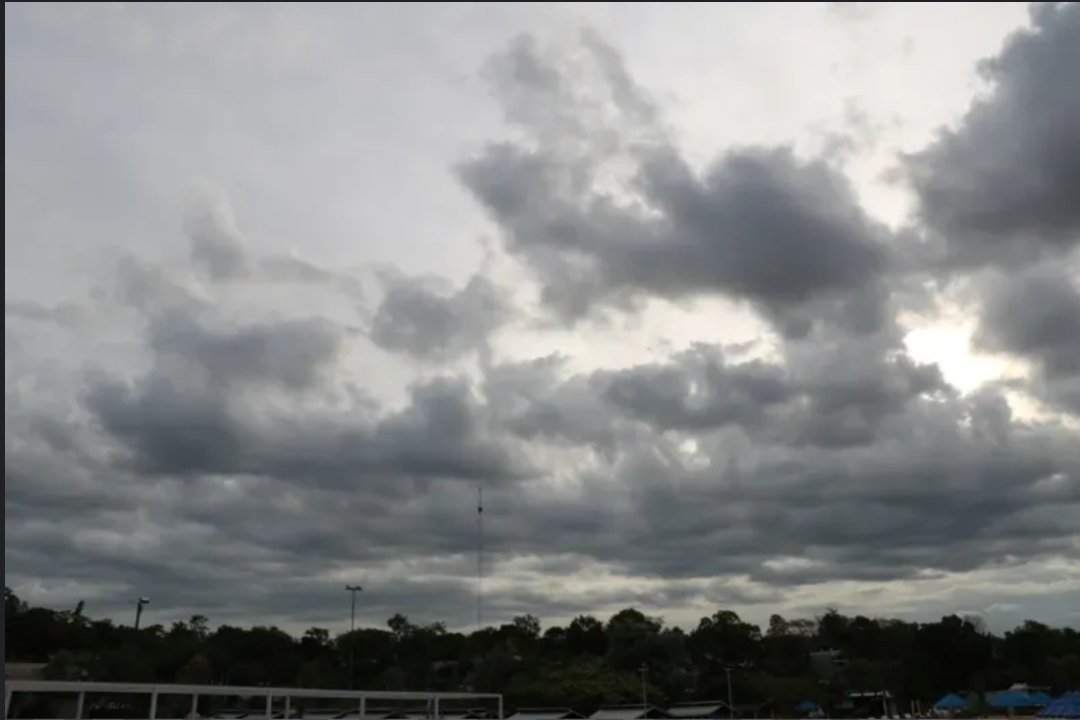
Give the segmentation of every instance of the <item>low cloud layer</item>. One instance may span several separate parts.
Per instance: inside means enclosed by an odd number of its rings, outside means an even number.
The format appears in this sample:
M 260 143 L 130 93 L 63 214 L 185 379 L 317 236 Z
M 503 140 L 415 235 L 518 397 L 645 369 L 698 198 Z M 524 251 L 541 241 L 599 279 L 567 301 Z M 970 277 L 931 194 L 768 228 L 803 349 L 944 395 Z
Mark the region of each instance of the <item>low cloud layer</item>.
M 955 126 L 901 162 L 918 203 L 909 226 L 893 229 L 871 216 L 844 171 L 791 145 L 729 147 L 698 171 L 665 125 L 664 108 L 633 80 L 617 49 L 591 31 L 569 46 L 521 36 L 491 58 L 481 73 L 514 133 L 447 168 L 492 221 L 501 254 L 539 300 L 487 267 L 460 281 L 385 269 L 369 277 L 260 247 L 221 198 L 198 199 L 181 219 L 186 251 L 169 258 L 129 254 L 95 277 L 90 293 L 6 300 L 5 579 L 30 601 L 82 599 L 116 613 L 142 594 L 162 613 L 303 626 L 338 617 L 343 583 L 363 582 L 362 618 L 376 622 L 394 612 L 466 625 L 475 615 L 476 490 L 484 489 L 485 612 L 490 619 L 526 612 L 554 618 L 637 604 L 682 619 L 712 605 L 812 613 L 823 604 L 868 603 L 906 614 L 993 606 L 1011 591 L 1038 594 L 1017 580 L 1025 572 L 1067 599 L 1080 592 L 1080 257 L 1080 92 L 1080 5 L 1058 4 L 1033 8 L 1031 27 L 1018 31 L 984 67 L 990 87 Z M 753 346 L 722 342 L 719 331 L 647 361 L 619 357 L 586 363 L 566 352 L 527 354 L 517 337 L 543 328 L 582 334 L 613 318 L 634 318 L 661 302 L 687 307 L 718 300 L 752 312 L 767 330 Z M 1022 367 L 1021 379 L 963 394 L 932 364 L 913 359 L 904 343 L 912 286 L 974 318 L 973 347 Z M 401 389 L 389 380 L 398 366 L 409 366 Z M 891 582 L 892 602 L 874 595 Z

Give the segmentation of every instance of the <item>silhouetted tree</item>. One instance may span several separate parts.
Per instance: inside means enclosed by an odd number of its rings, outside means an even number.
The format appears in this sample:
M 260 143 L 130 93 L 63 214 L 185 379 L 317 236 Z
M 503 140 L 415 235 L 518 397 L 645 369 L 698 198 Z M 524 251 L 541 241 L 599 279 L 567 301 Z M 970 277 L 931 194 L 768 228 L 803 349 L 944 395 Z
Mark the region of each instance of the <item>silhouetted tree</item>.
M 729 610 L 718 609 L 687 633 L 630 607 L 604 621 L 588 615 L 579 616 L 565 626 L 543 627 L 540 619 L 529 614 L 467 634 L 448 631 L 441 622 L 418 626 L 399 613 L 388 619 L 385 628 L 362 627 L 334 638 L 327 629 L 312 627 L 297 639 L 275 627 L 212 626 L 201 614 L 167 628 L 155 625 L 139 629 L 90 618 L 82 601 L 72 611 L 30 607 L 5 587 L 6 648 L 8 661 L 43 662 L 49 678 L 77 680 L 293 685 L 330 688 L 346 686 L 349 650 L 355 651 L 356 687 L 373 689 L 502 690 L 510 706 L 570 706 L 584 713 L 601 704 L 640 702 L 643 667 L 649 698 L 659 704 L 681 700 L 726 698 L 727 669 L 740 706 L 773 701 L 779 710 L 809 699 L 835 709 L 847 690 L 890 691 L 902 707 L 911 699 L 927 704 L 949 691 L 968 691 L 976 710 L 983 706 L 986 692 L 1020 682 L 1049 687 L 1054 692 L 1080 688 L 1080 632 L 1029 621 L 999 637 L 989 633 L 980 619 L 950 615 L 930 624 L 847 615 L 831 610 L 816 619 L 771 617 L 765 631 Z

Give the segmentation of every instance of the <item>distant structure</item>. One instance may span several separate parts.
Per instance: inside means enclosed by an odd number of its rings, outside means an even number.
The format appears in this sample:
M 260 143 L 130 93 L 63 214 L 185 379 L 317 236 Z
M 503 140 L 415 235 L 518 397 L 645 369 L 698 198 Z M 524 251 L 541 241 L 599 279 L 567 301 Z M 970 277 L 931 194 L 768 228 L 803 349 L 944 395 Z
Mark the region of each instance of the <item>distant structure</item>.
M 651 705 L 646 706 L 638 705 L 627 705 L 605 706 L 598 709 L 590 716 L 588 720 L 656 720 L 670 717 L 666 711 Z
M 520 708 L 506 720 L 581 720 L 584 716 L 568 708 Z
M 44 679 L 44 671 L 46 667 L 46 663 L 30 663 L 14 662 L 12 663 L 5 663 L 5 680 L 39 680 Z
M 60 714 L 34 715 L 30 717 L 60 717 L 78 720 L 90 716 L 98 716 L 109 696 L 141 696 L 149 707 L 148 720 L 157 720 L 159 713 L 159 701 L 185 696 L 183 702 L 188 708 L 187 717 L 199 717 L 201 709 L 210 710 L 209 706 L 233 698 L 242 698 L 264 706 L 258 709 L 257 705 L 228 714 L 235 717 L 288 718 L 296 717 L 292 704 L 296 700 L 345 702 L 352 701 L 356 709 L 336 714 L 340 717 L 375 718 L 367 713 L 368 703 L 424 703 L 423 717 L 462 720 L 481 714 L 474 711 L 442 711 L 453 704 L 486 702 L 495 705 L 492 720 L 503 720 L 503 695 L 496 693 L 359 691 L 313 688 L 135 683 L 110 683 L 32 680 L 6 680 L 5 685 L 5 717 L 12 717 L 13 698 L 31 696 L 40 702 L 43 696 L 49 695 L 61 710 Z M 162 707 L 165 717 L 177 717 L 176 707 Z M 226 715 L 227 711 L 217 711 L 214 716 Z
M 720 701 L 696 701 L 675 704 L 666 709 L 670 717 L 679 720 L 697 720 L 726 718 L 733 717 L 733 713 L 726 702 Z
M 478 490 L 477 521 L 477 578 L 476 621 L 478 630 L 482 628 L 483 574 L 483 495 L 481 486 Z

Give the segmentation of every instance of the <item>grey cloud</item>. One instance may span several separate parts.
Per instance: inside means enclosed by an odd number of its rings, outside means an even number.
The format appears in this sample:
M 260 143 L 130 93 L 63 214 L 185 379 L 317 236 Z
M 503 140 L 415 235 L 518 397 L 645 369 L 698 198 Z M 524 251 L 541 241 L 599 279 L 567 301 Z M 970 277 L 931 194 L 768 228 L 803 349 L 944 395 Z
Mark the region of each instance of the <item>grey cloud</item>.
M 512 395 L 518 409 L 507 421 L 519 429 L 527 418 L 543 418 L 547 428 L 574 428 L 572 418 L 584 414 L 594 437 L 613 438 L 601 463 L 578 475 L 585 488 L 571 497 L 551 497 L 546 507 L 533 500 L 537 523 L 551 531 L 536 539 L 512 522 L 495 526 L 501 542 L 523 543 L 530 552 L 550 552 L 558 548 L 587 548 L 595 558 L 640 573 L 668 577 L 744 573 L 768 583 L 808 582 L 840 577 L 875 579 L 902 577 L 929 567 L 966 571 L 1007 555 L 1066 552 L 1075 535 L 1061 508 L 1080 503 L 1080 454 L 1066 429 L 1017 423 L 1000 397 L 985 395 L 964 399 L 943 390 L 936 368 L 920 368 L 904 358 L 847 367 L 836 362 L 797 381 L 762 363 L 726 366 L 716 349 L 699 348 L 671 362 L 564 381 L 569 393 L 550 387 L 551 363 L 518 366 L 487 391 L 495 405 L 511 405 L 511 377 L 526 391 Z M 871 431 L 842 441 L 815 428 L 837 422 L 831 413 L 850 406 L 872 418 Z M 806 557 L 822 562 L 815 570 L 781 575 L 763 564 L 769 557 Z M 532 440 L 589 442 L 589 434 L 531 432 Z M 624 423 L 644 421 L 665 432 L 627 430 Z M 683 438 L 697 439 L 697 457 L 688 456 L 679 446 Z M 783 404 L 798 393 L 801 415 Z M 935 559 L 944 545 L 956 549 L 946 558 Z M 763 409 L 744 402 L 756 392 Z M 598 403 L 609 407 L 609 415 L 597 414 Z M 687 398 L 696 385 L 696 406 Z M 801 428 L 807 436 L 792 435 L 792 428 Z M 525 379 L 530 369 L 542 379 Z
M 298 485 L 346 487 L 372 483 L 399 493 L 443 477 L 494 483 L 527 476 L 531 468 L 514 448 L 500 442 L 498 430 L 490 428 L 486 409 L 472 396 L 470 384 L 442 376 L 412 384 L 408 407 L 386 412 L 353 388 L 343 388 L 331 381 L 340 371 L 340 356 L 352 331 L 320 317 L 278 317 L 261 321 L 246 320 L 212 297 L 198 298 L 161 268 L 124 257 L 118 267 L 115 291 L 119 301 L 137 311 L 150 368 L 134 376 L 96 370 L 88 373 L 81 403 L 94 423 L 126 451 L 131 466 L 148 475 L 249 474 L 286 479 Z M 230 239 L 231 220 L 224 208 L 201 214 L 192 232 L 195 249 L 211 244 L 240 248 L 242 243 Z M 455 299 L 463 320 L 470 311 L 490 310 L 495 290 L 478 278 Z M 237 280 L 245 263 L 220 260 L 248 255 L 208 253 L 197 262 L 224 262 L 209 271 L 214 281 Z M 400 312 L 403 306 L 389 302 L 390 312 Z M 443 336 L 446 341 L 465 342 L 467 338 Z
M 609 401 L 632 416 L 646 421 L 659 427 L 683 430 L 698 430 L 733 425 L 753 427 L 764 423 L 768 410 L 789 401 L 798 392 L 791 384 L 783 367 L 755 361 L 729 366 L 719 348 L 700 346 L 682 355 L 679 362 L 638 367 L 612 374 L 604 393 Z
M 571 73 L 541 54 L 533 40 L 519 39 L 498 61 L 497 94 L 509 118 L 530 134 L 530 143 L 493 145 L 459 169 L 465 183 L 504 230 L 507 249 L 531 267 L 542 281 L 544 302 L 566 320 L 574 320 L 601 306 L 628 307 L 648 294 L 675 299 L 714 293 L 749 300 L 776 322 L 785 335 L 805 335 L 818 320 L 828 319 L 856 332 L 873 332 L 888 321 L 882 282 L 891 262 L 888 231 L 863 212 L 848 181 L 824 161 L 798 159 L 790 148 L 736 148 L 721 155 L 703 177 L 698 177 L 672 146 L 655 120 L 651 104 L 628 78 L 615 51 L 590 36 L 584 44 L 600 68 L 596 84 L 575 88 Z M 615 107 L 613 118 L 578 98 L 593 92 Z M 621 174 L 629 177 L 616 191 L 610 181 Z
M 342 601 L 341 585 L 346 581 L 360 582 L 365 589 L 357 608 L 359 621 L 380 624 L 392 614 L 402 612 L 415 622 L 446 621 L 453 627 L 468 627 L 475 617 L 475 587 L 472 580 L 473 557 L 465 556 L 411 561 L 406 572 L 387 573 L 385 562 L 364 551 L 368 537 L 361 524 L 356 543 L 334 547 L 308 542 L 290 547 L 243 541 L 228 521 L 213 527 L 191 523 L 180 524 L 157 510 L 145 514 L 155 528 L 172 525 L 172 532 L 146 534 L 149 525 L 127 524 L 107 508 L 86 507 L 87 525 L 99 527 L 99 540 L 87 533 L 65 533 L 58 525 L 21 525 L 10 532 L 11 549 L 6 552 L 8 582 L 37 576 L 44 556 L 58 577 L 102 589 L 86 597 L 89 612 L 126 607 L 131 599 L 130 587 L 152 598 L 143 622 L 152 623 L 208 613 L 214 622 L 277 622 L 298 630 L 311 625 L 338 625 L 348 618 L 348 603 Z M 513 583 L 495 593 L 490 587 L 484 603 L 485 617 L 504 619 L 543 608 L 546 618 L 616 610 L 629 605 L 660 610 L 702 598 L 719 603 L 768 601 L 776 598 L 770 591 L 743 591 L 712 582 L 702 589 L 674 583 L 662 590 L 611 588 L 596 588 L 586 592 L 564 591 L 553 584 Z M 107 529 L 141 537 L 142 553 L 133 553 L 105 540 Z M 345 513 L 323 517 L 324 535 L 347 540 L 351 528 L 328 526 L 326 520 L 345 521 Z M 515 571 L 493 556 L 489 570 L 496 579 Z M 569 558 L 560 565 L 565 573 L 580 569 L 580 560 Z M 170 562 L 158 559 L 163 546 L 168 546 Z M 529 572 L 550 572 L 534 565 Z M 294 535 L 287 538 L 291 542 L 303 539 Z
M 194 336 L 176 352 L 170 338 L 159 344 L 154 366 L 146 375 L 130 383 L 107 377 L 90 377 L 85 406 L 102 427 L 132 452 L 140 468 L 152 473 L 252 474 L 287 478 L 301 486 L 399 485 L 397 492 L 405 492 L 417 482 L 444 477 L 487 481 L 510 480 L 528 471 L 510 447 L 501 446 L 484 425 L 483 408 L 472 399 L 468 385 L 442 378 L 413 386 L 410 405 L 398 412 L 375 417 L 367 406 L 344 413 L 301 412 L 296 405 L 291 415 L 261 411 L 244 392 L 254 382 L 261 393 L 278 389 L 301 391 L 309 388 L 319 366 L 330 361 L 335 344 L 325 330 L 297 324 L 280 324 L 241 330 L 230 339 L 198 337 L 192 324 L 183 328 Z M 297 345 L 297 338 L 310 333 L 321 344 Z M 253 351 L 258 360 L 248 362 Z
M 190 257 L 193 269 L 202 274 L 213 283 L 247 282 L 278 283 L 324 286 L 358 298 L 363 298 L 363 285 L 360 280 L 346 273 L 336 272 L 299 258 L 277 254 L 261 255 L 252 252 L 239 229 L 230 205 L 223 198 L 205 195 L 192 202 L 185 219 L 185 229 L 190 245 Z
M 455 291 L 439 278 L 418 278 L 384 274 L 385 294 L 375 313 L 370 335 L 373 341 L 386 350 L 405 353 L 424 360 L 451 360 L 463 354 L 484 347 L 490 334 L 508 319 L 511 307 L 502 292 L 488 279 L 478 275 L 473 277 L 459 290 Z
M 931 259 L 947 267 L 974 267 L 990 264 L 1027 263 L 1047 253 L 1061 253 L 1080 244 L 1080 132 L 1080 96 L 1075 79 L 1080 70 L 1080 5 L 1073 3 L 1036 3 L 1031 10 L 1032 27 L 1011 35 L 1000 54 L 984 62 L 981 70 L 992 85 L 989 95 L 975 101 L 957 128 L 944 130 L 933 144 L 905 160 L 919 200 L 920 217 L 933 231 Z
M 291 319 L 237 327 L 221 324 L 218 328 L 198 317 L 177 313 L 172 313 L 152 318 L 148 330 L 148 345 L 159 362 L 177 360 L 204 374 L 208 385 L 224 390 L 238 382 L 277 385 L 294 390 L 301 390 L 315 383 L 320 373 L 334 362 L 343 340 L 342 329 L 321 318 Z M 172 366 L 170 372 L 175 378 L 177 367 Z
M 195 267 L 207 273 L 210 279 L 216 281 L 234 280 L 245 276 L 248 271 L 248 259 L 243 239 L 229 217 L 228 208 L 219 202 L 203 199 L 191 208 L 185 223 L 187 232 L 191 242 L 191 258 Z
M 872 3 L 864 2 L 829 2 L 827 5 L 828 12 L 836 17 L 846 21 L 855 22 L 861 22 L 869 19 L 874 16 L 876 9 Z
M 415 387 L 404 411 L 301 413 L 259 421 L 211 406 L 205 393 L 134 395 L 136 404 L 89 404 L 100 421 L 125 445 L 157 460 L 131 466 L 108 454 L 96 464 L 74 449 L 61 452 L 41 424 L 9 429 L 21 439 L 7 448 L 9 565 L 24 573 L 41 553 L 89 568 L 125 587 L 153 587 L 175 607 L 212 607 L 221 615 L 236 611 L 211 595 L 239 576 L 225 569 L 244 566 L 263 577 L 238 595 L 260 613 L 292 611 L 291 582 L 271 593 L 274 577 L 292 572 L 297 587 L 315 593 L 333 583 L 314 575 L 357 564 L 374 572 L 396 561 L 450 563 L 442 569 L 404 571 L 434 580 L 399 588 L 391 601 L 413 609 L 430 589 L 456 598 L 468 569 L 453 564 L 475 548 L 475 483 L 484 483 L 488 550 L 499 559 L 575 557 L 667 583 L 656 595 L 677 593 L 683 580 L 743 575 L 756 582 L 759 599 L 789 586 L 845 578 L 879 581 L 913 576 L 930 568 L 963 572 L 1007 558 L 1024 559 L 1071 552 L 1076 535 L 1072 517 L 1080 507 L 1080 450 L 1064 427 L 1020 423 L 999 395 L 926 397 L 915 390 L 929 382 L 905 362 L 877 367 L 897 393 L 853 391 L 824 372 L 778 376 L 768 366 L 752 363 L 721 365 L 723 353 L 701 347 L 664 365 L 569 377 L 552 361 L 497 367 L 482 386 L 444 379 Z M 783 407 L 788 391 L 850 403 L 887 401 L 890 420 L 879 424 L 871 442 L 791 445 L 788 413 L 734 416 L 727 428 L 687 421 L 678 430 L 653 426 L 650 402 L 672 408 L 670 399 L 626 390 L 636 377 L 665 389 L 705 373 L 720 401 L 751 390 Z M 530 605 L 539 612 L 602 606 L 602 598 L 566 600 L 553 590 L 494 591 L 492 614 Z M 573 479 L 570 485 L 506 474 L 516 455 L 514 433 L 530 437 L 529 457 L 547 472 Z M 117 548 L 106 538 L 132 534 L 133 508 L 155 513 L 140 526 L 148 548 L 142 556 Z M 80 526 L 96 530 L 63 536 L 47 530 L 76 510 L 96 513 Z M 811 569 L 780 573 L 767 561 L 792 556 L 817 562 Z M 102 443 L 92 424 L 80 423 L 71 449 Z M 602 450 L 580 465 L 580 450 L 591 443 Z M 90 569 L 58 574 L 93 582 Z M 164 546 L 176 562 L 157 561 Z M 698 444 L 692 453 L 681 445 L 691 438 Z M 873 379 L 869 368 L 851 376 Z M 29 522 L 31 508 L 43 522 Z
M 640 367 L 611 374 L 605 393 L 609 400 L 632 416 L 664 428 L 693 431 L 738 426 L 754 438 L 791 445 L 843 446 L 871 444 L 885 423 L 903 414 L 911 401 L 949 391 L 937 367 L 916 364 L 902 353 L 885 353 L 868 342 L 846 342 L 834 347 L 812 343 L 805 347 L 791 346 L 786 364 L 757 361 L 728 363 L 719 349 L 703 345 L 678 357 L 675 363 Z
M 107 431 L 125 441 L 146 466 L 165 472 L 187 471 L 240 470 L 248 442 L 236 425 L 238 394 L 249 388 L 264 389 L 277 387 L 299 391 L 311 386 L 333 360 L 341 343 L 341 331 L 322 320 L 294 320 L 235 328 L 211 326 L 202 315 L 174 310 L 150 316 L 147 326 L 147 345 L 153 364 L 145 376 L 133 382 L 93 373 L 88 379 L 85 406 Z
M 151 265 L 131 256 L 122 256 L 116 265 L 116 279 L 111 291 L 112 299 L 118 303 L 143 313 L 174 309 L 178 311 L 190 311 L 199 306 L 204 305 L 204 301 L 191 289 L 160 267 Z
M 19 549 L 7 553 L 8 578 L 12 581 L 37 575 L 36 565 L 47 556 L 59 575 L 71 582 L 97 585 L 106 577 L 110 583 L 99 595 L 87 597 L 88 609 L 124 607 L 130 601 L 126 587 L 136 587 L 152 600 L 145 617 L 147 623 L 177 619 L 196 614 L 209 614 L 214 622 L 249 623 L 254 616 L 263 621 L 280 622 L 298 630 L 311 625 L 337 624 L 349 615 L 339 596 L 342 583 L 329 576 L 344 569 L 342 560 L 310 556 L 302 559 L 283 549 L 271 549 L 240 543 L 234 534 L 196 525 L 173 526 L 175 531 L 143 539 L 145 550 L 142 555 L 119 549 L 114 545 L 40 526 L 32 529 L 21 527 L 11 535 Z M 349 580 L 363 583 L 365 591 L 358 609 L 360 619 L 379 624 L 393 613 L 403 612 L 416 622 L 444 620 L 463 625 L 473 612 L 475 592 L 464 576 L 453 577 L 428 564 L 421 576 L 375 577 L 374 566 L 358 570 Z M 515 597 L 491 598 L 491 612 L 514 612 Z M 88 514 L 107 527 L 117 524 L 104 510 L 89 507 Z M 161 562 L 162 543 L 169 545 L 169 562 Z M 119 525 L 119 530 L 138 534 L 146 529 Z M 166 516 L 154 517 L 161 526 L 171 524 Z
M 546 304 L 567 320 L 654 296 L 678 300 L 714 293 L 743 300 L 771 319 L 784 337 L 756 359 L 708 344 L 653 362 L 581 372 L 557 356 L 511 363 L 492 352 L 479 376 L 420 375 L 396 401 L 374 402 L 351 378 L 382 385 L 384 378 L 367 367 L 367 339 L 389 351 L 440 361 L 480 349 L 506 316 L 497 293 L 481 275 L 460 289 L 402 275 L 391 280 L 368 339 L 294 304 L 278 315 L 275 282 L 299 282 L 350 292 L 346 273 L 248 247 L 225 211 L 199 215 L 188 225 L 191 256 L 182 267 L 164 269 L 126 257 L 105 297 L 125 307 L 109 321 L 129 332 L 118 344 L 144 354 L 135 360 L 100 352 L 82 374 L 83 347 L 55 355 L 20 327 L 5 422 L 5 562 L 11 584 L 75 583 L 65 592 L 116 612 L 142 593 L 155 598 L 151 612 L 245 622 L 284 618 L 301 625 L 346 618 L 342 577 L 366 585 L 360 616 L 378 622 L 393 612 L 463 624 L 472 621 L 476 488 L 484 487 L 490 618 L 528 611 L 547 616 L 641 604 L 785 602 L 792 587 L 844 579 L 879 582 L 1076 555 L 1080 452 L 1074 430 L 1060 422 L 1023 420 L 992 388 L 964 396 L 903 352 L 895 323 L 898 240 L 861 210 L 847 181 L 824 160 L 799 158 L 790 148 L 733 148 L 701 175 L 690 169 L 612 49 L 586 35 L 586 71 L 567 70 L 525 38 L 488 67 L 508 119 L 526 127 L 526 141 L 493 146 L 460 168 L 461 177 L 501 226 L 508 250 L 540 278 Z M 1031 358 L 1065 398 L 1073 345 L 1050 329 L 1057 304 L 1066 309 L 1074 298 L 1062 266 L 1015 274 L 1016 287 L 988 291 L 980 338 L 986 347 Z M 597 565 L 641 582 L 642 587 L 575 587 L 575 574 L 592 576 Z M 806 562 L 793 570 L 776 561 L 795 557 Z
M 982 317 L 974 341 L 982 350 L 1011 354 L 1033 361 L 1037 387 L 1043 396 L 1053 404 L 1080 413 L 1080 273 L 1080 269 L 1059 264 L 1031 268 L 1019 274 L 994 275 L 981 295 L 983 304 Z
M 1052 377 L 1080 374 L 1080 277 L 1059 266 L 1027 271 L 1021 275 L 999 276 L 984 296 L 986 307 L 977 341 L 985 349 L 1035 357 L 1046 374 Z
M 484 379 L 484 393 L 495 419 L 512 434 L 530 441 L 537 441 L 570 448 L 591 447 L 610 456 L 621 443 L 632 440 L 633 429 L 615 427 L 607 405 L 594 378 L 577 376 L 566 379 L 564 358 L 547 357 L 519 363 L 498 365 L 490 367 Z
M 85 317 L 85 309 L 74 303 L 60 303 L 54 306 L 49 306 L 38 303 L 23 301 L 10 301 L 5 303 L 5 317 L 13 317 L 31 321 L 44 322 L 52 322 L 65 326 L 73 326 Z
M 299 258 L 277 255 L 271 255 L 259 259 L 258 266 L 262 278 L 272 282 L 322 285 L 339 288 L 347 293 L 362 297 L 363 293 L 363 284 L 357 279 L 346 275 L 333 272 Z
M 975 100 L 956 128 L 945 128 L 931 145 L 903 160 L 916 194 L 918 215 L 927 237 L 917 250 L 925 267 L 936 271 L 948 282 L 972 285 L 971 305 L 980 318 L 974 344 L 981 351 L 1013 355 L 1031 362 L 1032 378 L 1027 390 L 1058 410 L 1077 412 L 1080 407 L 1080 338 L 1077 252 L 1080 247 L 1080 132 L 1080 97 L 1074 76 L 1080 71 L 1080 6 L 1075 3 L 1036 3 L 1031 8 L 1031 26 L 1012 34 L 997 55 L 982 62 L 980 69 L 991 85 L 987 94 Z

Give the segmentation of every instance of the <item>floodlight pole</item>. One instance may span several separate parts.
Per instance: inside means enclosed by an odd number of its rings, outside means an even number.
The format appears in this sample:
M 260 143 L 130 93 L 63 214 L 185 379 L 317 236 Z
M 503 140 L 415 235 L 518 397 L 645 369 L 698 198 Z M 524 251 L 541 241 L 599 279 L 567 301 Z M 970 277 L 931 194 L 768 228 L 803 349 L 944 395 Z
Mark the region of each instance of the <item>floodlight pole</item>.
M 728 700 L 729 714 L 729 718 L 734 718 L 734 712 L 731 677 L 731 667 L 725 666 L 724 670 L 726 675 Z
M 134 629 L 138 630 L 140 626 L 141 616 L 145 605 L 149 603 L 149 598 L 145 597 L 140 597 L 137 601 L 136 615 L 135 618 Z
M 350 632 L 349 641 L 349 690 L 354 689 L 354 664 L 355 658 L 354 654 L 355 648 L 355 626 L 356 594 L 363 591 L 362 587 L 357 585 L 346 585 L 346 590 L 350 592 L 351 598 Z
M 641 676 L 642 704 L 642 719 L 647 718 L 648 714 L 647 683 L 647 666 L 644 663 L 639 669 Z

